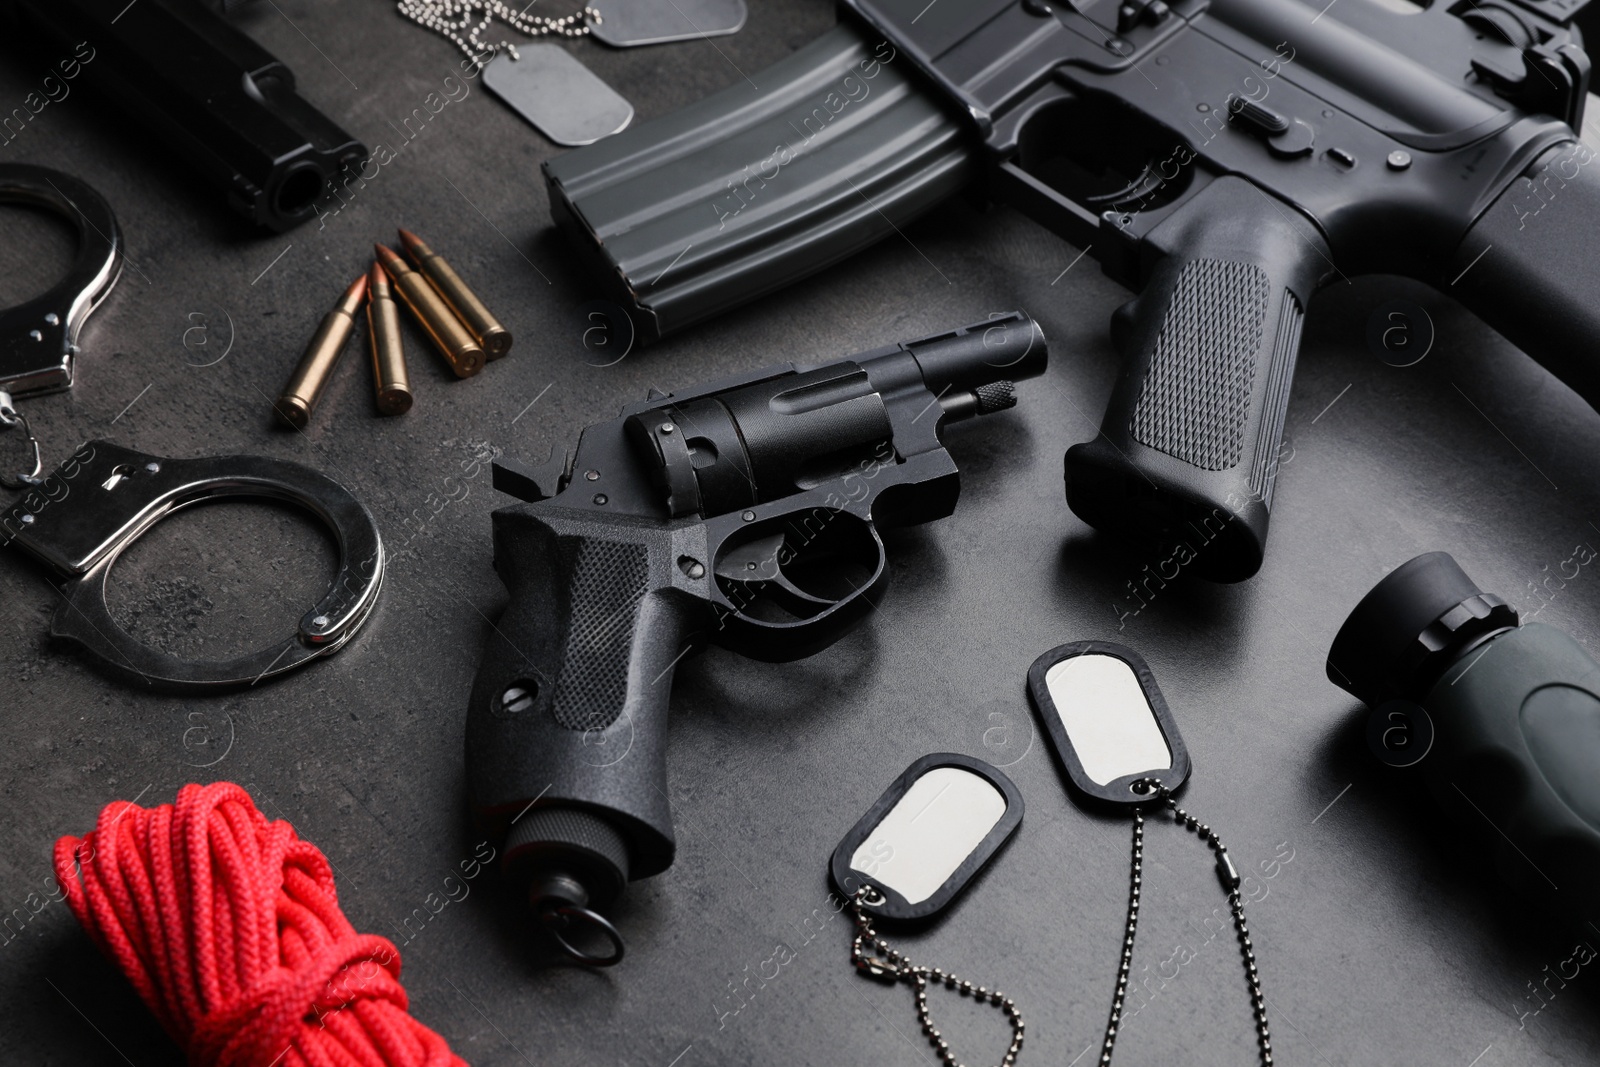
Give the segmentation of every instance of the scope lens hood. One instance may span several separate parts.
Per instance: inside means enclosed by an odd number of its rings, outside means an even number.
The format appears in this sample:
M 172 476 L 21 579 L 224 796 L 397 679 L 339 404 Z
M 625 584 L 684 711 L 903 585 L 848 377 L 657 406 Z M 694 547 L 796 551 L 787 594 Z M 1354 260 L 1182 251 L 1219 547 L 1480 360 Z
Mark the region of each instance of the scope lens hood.
M 1331 645 L 1326 667 L 1329 680 L 1373 707 L 1393 698 L 1420 701 L 1449 665 L 1483 638 L 1518 625 L 1516 610 L 1499 597 L 1483 593 L 1447 552 L 1432 552 L 1415 557 L 1393 570 L 1368 592 L 1349 615 Z

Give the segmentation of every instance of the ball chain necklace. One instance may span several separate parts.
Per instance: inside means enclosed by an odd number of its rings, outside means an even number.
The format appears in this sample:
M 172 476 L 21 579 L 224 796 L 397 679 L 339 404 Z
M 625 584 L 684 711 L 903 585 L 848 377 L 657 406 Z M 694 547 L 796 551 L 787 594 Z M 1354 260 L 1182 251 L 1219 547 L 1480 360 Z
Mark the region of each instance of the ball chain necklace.
M 1166 814 L 1211 848 L 1218 878 L 1230 908 L 1253 1015 L 1254 1036 L 1261 1067 L 1275 1064 L 1268 1015 L 1242 893 L 1243 879 L 1218 834 L 1177 803 L 1175 794 L 1186 782 L 1192 766 L 1176 722 L 1146 662 L 1132 649 L 1101 640 L 1064 644 L 1038 657 L 1029 671 L 1029 691 L 1075 800 L 1092 810 L 1119 809 L 1131 814 L 1131 868 L 1125 924 L 1110 1007 L 1097 1064 L 1110 1067 L 1123 1024 L 1142 903 L 1146 812 Z M 928 1011 L 928 989 L 941 986 L 1001 1010 L 1013 1031 L 999 1067 L 1016 1065 L 1026 1030 L 1020 1009 L 1007 994 L 908 959 L 877 933 L 877 920 L 925 921 L 943 910 L 1002 847 L 1022 819 L 1022 795 L 1000 770 L 972 757 L 946 753 L 923 757 L 902 774 L 837 847 L 829 867 L 832 882 L 851 908 L 855 927 L 850 960 L 859 974 L 912 986 L 919 1025 L 944 1067 L 963 1067 Z
M 507 39 L 491 44 L 479 37 L 498 21 L 530 37 L 559 36 L 574 38 L 589 35 L 592 26 L 602 24 L 601 13 L 591 5 L 559 18 L 526 15 L 531 2 L 519 10 L 500 0 L 397 0 L 397 10 L 405 18 L 452 41 L 480 70 L 502 51 L 509 53 L 514 60 L 520 58 L 515 44 Z
M 877 935 L 868 909 L 882 899 L 877 889 L 866 883 L 849 900 L 857 931 L 851 947 L 851 962 L 862 974 L 906 982 L 914 987 L 916 1012 L 921 1029 L 945 1067 L 962 1067 L 941 1031 L 933 1024 L 927 1004 L 928 985 L 942 985 L 980 1003 L 990 1003 L 1001 1009 L 1012 1026 L 1013 1037 L 999 1067 L 1014 1066 L 1024 1040 L 1025 1026 L 1020 1010 L 1006 994 L 962 979 L 939 968 L 915 964 Z M 1180 807 L 1167 789 L 1155 778 L 1136 782 L 1134 791 L 1165 807 L 1176 822 L 1200 837 L 1214 851 L 1218 873 L 1231 909 L 1252 1006 L 1261 1067 L 1271 1067 L 1274 1063 L 1266 1008 L 1241 894 L 1241 877 L 1216 832 Z M 1142 807 L 1133 808 L 1132 864 L 1126 923 L 1115 988 L 1098 1064 L 1102 1067 L 1110 1067 L 1123 1016 L 1140 913 L 1145 819 Z

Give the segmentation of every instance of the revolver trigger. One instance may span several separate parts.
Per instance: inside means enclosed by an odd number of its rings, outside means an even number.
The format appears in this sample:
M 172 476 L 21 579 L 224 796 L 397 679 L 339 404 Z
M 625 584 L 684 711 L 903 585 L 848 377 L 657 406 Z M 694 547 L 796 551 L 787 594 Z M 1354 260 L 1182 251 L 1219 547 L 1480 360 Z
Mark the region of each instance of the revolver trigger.
M 799 588 L 779 571 L 775 578 L 769 579 L 764 592 L 786 610 L 797 615 L 810 615 L 820 608 L 826 608 L 835 604 L 834 600 L 817 596 Z
M 777 556 L 784 546 L 784 535 L 780 532 L 763 537 L 752 539 L 726 551 L 719 556 L 715 569 L 718 576 L 734 581 L 747 582 L 770 580 L 778 574 Z
M 842 510 L 820 507 L 768 522 L 785 521 L 781 529 L 744 527 L 714 550 L 714 569 L 721 591 L 741 618 L 761 625 L 786 624 L 821 618 L 873 589 L 883 574 L 885 553 L 868 520 Z
M 773 585 L 790 597 L 806 604 L 824 606 L 832 604 L 833 600 L 812 594 L 795 585 L 783 571 L 780 556 L 785 550 L 785 536 L 780 533 L 752 540 L 725 553 L 719 558 L 716 569 L 718 575 L 729 580 L 749 584 Z
M 785 537 L 781 532 L 764 537 L 756 538 L 722 554 L 717 562 L 716 571 L 719 577 L 749 586 L 759 597 L 768 598 L 786 611 L 803 616 L 814 615 L 818 609 L 831 607 L 837 601 L 810 592 L 798 586 L 783 572 L 779 555 L 785 551 Z

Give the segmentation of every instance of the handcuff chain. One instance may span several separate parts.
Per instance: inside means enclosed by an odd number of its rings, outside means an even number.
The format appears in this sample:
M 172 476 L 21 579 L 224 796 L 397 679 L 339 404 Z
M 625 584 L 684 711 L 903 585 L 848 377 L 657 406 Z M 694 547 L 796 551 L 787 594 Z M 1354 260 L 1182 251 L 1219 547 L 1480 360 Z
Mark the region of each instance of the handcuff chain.
M 520 58 L 515 44 L 507 40 L 487 45 L 478 35 L 491 27 L 497 19 L 531 38 L 554 34 L 569 38 L 577 38 L 590 34 L 592 26 L 603 22 L 600 12 L 593 6 L 586 6 L 570 15 L 558 18 L 547 16 L 530 16 L 500 0 L 397 0 L 396 9 L 404 17 L 450 40 L 481 69 L 504 49 L 515 59 Z M 480 12 L 483 16 L 473 25 L 471 19 Z M 482 58 L 487 52 L 489 59 Z
M 1215 853 L 1218 873 L 1226 890 L 1237 934 L 1255 1019 L 1257 1040 L 1262 1067 L 1271 1067 L 1273 1060 L 1266 1006 L 1244 911 L 1240 877 L 1219 837 L 1208 825 L 1200 822 L 1177 804 L 1171 793 L 1157 778 L 1145 778 L 1133 783 L 1131 788 L 1137 794 L 1154 793 L 1152 799 L 1163 803 L 1177 821 L 1202 838 Z M 1138 921 L 1142 882 L 1144 820 L 1142 807 L 1133 808 L 1132 868 L 1127 919 L 1115 993 L 1099 1061 L 1100 1067 L 1109 1067 L 1125 1001 Z
M 1023 1042 L 1025 1026 L 1016 1004 L 1002 992 L 975 985 L 941 969 L 913 964 L 876 934 L 865 908 L 883 901 L 882 893 L 867 883 L 856 891 L 850 902 L 856 928 L 851 951 L 851 961 L 861 973 L 877 978 L 906 982 L 914 986 L 917 1014 L 922 1030 L 946 1067 L 963 1067 L 950 1050 L 948 1042 L 933 1024 L 927 1005 L 927 988 L 930 981 L 973 997 L 980 1003 L 991 1003 L 1003 1011 L 1012 1027 L 1012 1039 L 999 1067 L 1014 1067 Z
M 0 428 L 21 427 L 33 455 L 32 471 L 15 477 L 0 475 L 0 486 L 13 490 L 25 489 L 39 485 L 42 468 L 42 458 L 40 446 L 26 417 L 15 408 L 11 395 L 6 390 L 0 390 Z

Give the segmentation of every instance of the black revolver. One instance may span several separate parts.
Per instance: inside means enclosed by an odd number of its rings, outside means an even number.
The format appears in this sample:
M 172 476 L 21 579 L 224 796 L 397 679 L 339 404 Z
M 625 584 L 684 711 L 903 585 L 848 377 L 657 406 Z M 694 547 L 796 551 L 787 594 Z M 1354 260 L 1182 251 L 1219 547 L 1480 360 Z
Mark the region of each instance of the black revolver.
M 470 697 L 466 741 L 469 800 L 474 816 L 501 841 L 504 867 L 570 955 L 601 965 L 620 959 L 622 939 L 600 914 L 628 880 L 655 875 L 670 865 L 674 852 L 665 767 L 667 709 L 674 667 L 709 642 L 770 663 L 802 658 L 832 644 L 870 612 L 888 574 L 879 530 L 940 519 L 954 511 L 959 491 L 959 470 L 939 439 L 944 423 L 1013 407 L 1012 381 L 1045 371 L 1046 340 L 1030 317 L 1014 312 L 953 332 L 875 350 L 808 370 L 785 364 L 681 393 L 652 396 L 582 433 L 576 449 L 533 471 L 495 464 L 495 487 L 530 502 L 494 512 L 495 565 L 511 597 L 485 652 Z M 614 944 L 609 956 L 577 949 L 562 930 L 567 922 L 595 927 Z
M 1097 438 L 1066 453 L 1067 501 L 1086 522 L 1139 542 L 1202 541 L 1194 573 L 1226 582 L 1250 577 L 1261 564 L 1286 409 L 1306 305 L 1318 286 L 1369 271 L 1412 275 L 1457 298 L 1595 405 L 1600 399 L 1600 272 L 1590 246 L 1600 227 L 1600 180 L 1592 151 L 1578 142 L 1591 65 L 1570 22 L 1586 0 L 1473 0 L 1417 6 L 1389 0 L 840 0 L 840 26 L 756 78 L 692 106 L 546 164 L 553 213 L 635 316 L 646 340 L 720 312 L 846 257 L 964 188 L 1017 207 L 1098 258 L 1107 274 L 1139 293 L 1111 321 L 1125 363 Z

